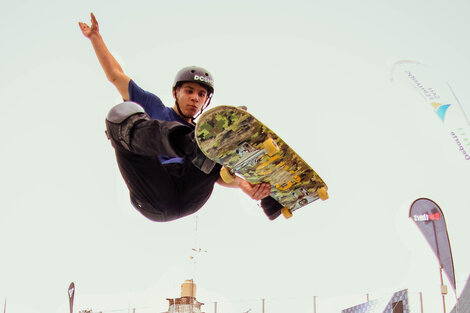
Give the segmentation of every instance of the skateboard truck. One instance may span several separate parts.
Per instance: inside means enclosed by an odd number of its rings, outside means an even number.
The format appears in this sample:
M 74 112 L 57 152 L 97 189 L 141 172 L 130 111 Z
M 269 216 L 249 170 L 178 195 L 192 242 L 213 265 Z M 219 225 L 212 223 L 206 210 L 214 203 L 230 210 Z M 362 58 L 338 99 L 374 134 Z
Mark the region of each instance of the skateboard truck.
M 285 207 L 281 209 L 281 212 L 286 219 L 287 219 L 293 216 L 293 212 L 312 202 L 318 200 L 316 199 L 326 200 L 329 198 L 328 193 L 325 187 L 320 187 L 322 188 L 317 189 L 317 194 L 316 196 L 310 195 L 312 194 L 307 191 L 301 188 L 301 194 L 298 198 L 298 200 L 292 208 Z
M 241 159 L 230 169 L 223 167 L 221 170 L 220 175 L 225 182 L 230 184 L 233 180 L 235 175 L 234 173 L 238 171 L 242 168 L 246 166 L 255 164 L 259 161 L 262 156 L 266 155 L 272 156 L 279 152 L 279 148 L 276 143 L 272 138 L 268 137 L 263 143 L 263 149 L 257 149 L 251 145 L 247 142 L 242 142 L 236 150 L 237 154 L 241 156 Z

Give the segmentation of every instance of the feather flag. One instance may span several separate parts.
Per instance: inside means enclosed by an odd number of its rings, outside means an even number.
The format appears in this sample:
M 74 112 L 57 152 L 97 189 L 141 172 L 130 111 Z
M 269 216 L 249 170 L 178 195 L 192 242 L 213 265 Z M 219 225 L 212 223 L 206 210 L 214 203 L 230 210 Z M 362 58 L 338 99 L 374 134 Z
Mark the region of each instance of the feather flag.
M 434 201 L 426 198 L 420 198 L 413 202 L 410 208 L 409 217 L 415 222 L 434 252 L 438 260 L 441 267 L 446 274 L 455 292 L 456 288 L 453 260 L 445 219 L 441 209 Z
M 75 288 L 74 282 L 72 282 L 69 286 L 68 291 L 69 305 L 70 309 L 70 313 L 73 313 L 73 304 L 74 300 Z
M 412 87 L 421 95 L 423 99 L 432 109 L 441 122 L 446 126 L 446 130 L 449 134 L 451 140 L 455 143 L 456 149 L 466 161 L 470 161 L 470 123 L 457 97 L 449 84 L 436 75 L 426 66 L 418 62 L 409 60 L 401 60 L 394 63 L 391 70 L 391 80 L 403 82 Z

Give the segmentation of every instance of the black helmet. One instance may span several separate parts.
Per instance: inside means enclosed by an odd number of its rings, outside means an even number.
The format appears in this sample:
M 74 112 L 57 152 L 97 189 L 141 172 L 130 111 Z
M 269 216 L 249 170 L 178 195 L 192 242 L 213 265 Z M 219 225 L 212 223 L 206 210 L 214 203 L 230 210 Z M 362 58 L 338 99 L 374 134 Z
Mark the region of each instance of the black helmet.
M 208 89 L 208 96 L 210 97 L 214 92 L 214 83 L 212 75 L 208 71 L 203 68 L 195 66 L 190 66 L 182 69 L 177 73 L 173 85 L 173 90 L 178 87 L 185 82 L 193 82 L 198 83 L 204 86 Z

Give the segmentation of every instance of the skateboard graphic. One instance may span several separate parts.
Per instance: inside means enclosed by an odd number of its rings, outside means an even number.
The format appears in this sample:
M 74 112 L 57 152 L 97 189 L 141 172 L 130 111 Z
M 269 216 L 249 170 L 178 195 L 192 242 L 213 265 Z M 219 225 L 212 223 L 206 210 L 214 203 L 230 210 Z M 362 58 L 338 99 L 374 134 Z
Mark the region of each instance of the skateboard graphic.
M 232 182 L 236 173 L 251 183 L 257 183 L 266 182 L 271 184 L 271 192 L 270 196 L 283 205 L 282 214 L 287 218 L 291 217 L 294 211 L 318 199 L 326 200 L 328 197 L 327 186 L 317 173 L 291 148 L 276 134 L 245 110 L 231 106 L 217 106 L 203 113 L 197 123 L 195 133 L 197 143 L 204 154 L 209 158 L 223 166 L 220 175 L 226 183 Z

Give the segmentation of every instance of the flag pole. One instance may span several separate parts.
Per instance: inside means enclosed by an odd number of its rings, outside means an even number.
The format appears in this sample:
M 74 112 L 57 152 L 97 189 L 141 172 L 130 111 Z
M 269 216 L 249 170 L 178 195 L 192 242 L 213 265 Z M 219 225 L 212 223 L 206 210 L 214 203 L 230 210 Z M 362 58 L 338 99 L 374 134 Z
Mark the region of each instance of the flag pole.
M 445 296 L 447 293 L 447 286 L 444 285 L 443 278 L 443 267 L 441 263 L 441 258 L 439 244 L 437 237 L 436 224 L 432 222 L 433 228 L 435 241 L 436 247 L 436 253 L 438 257 L 439 263 L 439 269 L 441 286 L 441 292 L 443 304 L 443 312 L 446 313 Z
M 447 293 L 447 287 L 443 282 L 443 276 L 442 271 L 443 269 L 441 265 L 440 268 L 440 274 L 441 286 L 441 290 L 443 305 L 443 312 L 446 313 L 445 296 Z

